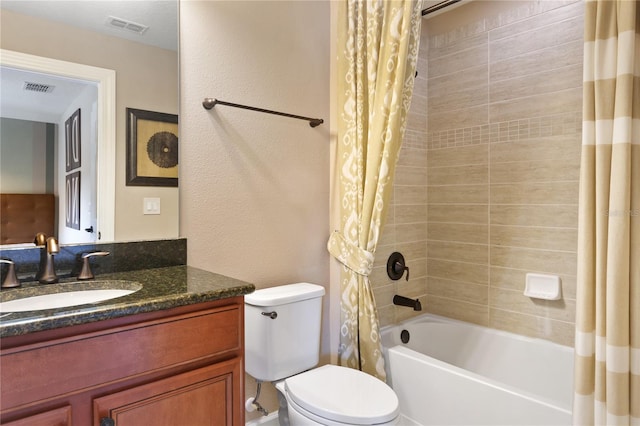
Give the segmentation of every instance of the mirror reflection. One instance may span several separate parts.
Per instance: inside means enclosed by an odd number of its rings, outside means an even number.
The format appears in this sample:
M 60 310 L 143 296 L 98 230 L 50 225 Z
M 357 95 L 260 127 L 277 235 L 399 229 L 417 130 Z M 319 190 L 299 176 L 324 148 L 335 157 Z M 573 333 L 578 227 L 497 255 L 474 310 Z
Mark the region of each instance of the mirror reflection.
M 2 115 L 0 123 L 0 188 L 2 223 L 0 244 L 30 243 L 39 231 L 63 241 L 88 243 L 98 241 L 96 198 L 97 99 L 97 86 L 94 82 L 66 79 L 3 66 L 1 71 Z M 86 117 L 82 120 L 83 110 Z
M 94 81 L 49 75 L 35 69 L 28 70 L 2 66 L 0 162 L 0 188 L 5 206 L 5 194 L 55 194 L 54 212 L 41 206 L 30 213 L 32 222 L 45 222 L 53 215 L 55 224 L 52 232 L 62 244 L 98 241 L 174 238 L 178 237 L 178 188 L 126 186 L 124 180 L 126 159 L 125 108 L 132 108 L 178 115 L 177 1 L 141 1 L 131 2 L 109 1 L 2 1 L 0 48 L 4 50 L 110 70 L 117 76 L 112 111 L 100 111 L 100 85 Z M 113 157 L 111 170 L 97 170 L 103 151 L 98 145 L 100 129 L 110 118 L 113 128 L 106 132 Z M 143 203 L 150 198 L 159 201 L 160 214 L 143 215 Z M 15 243 L 20 241 L 6 240 L 4 227 L 0 243 Z M 111 216 L 111 225 L 105 227 L 102 216 Z M 32 92 L 25 92 L 26 83 L 34 83 Z M 80 179 L 75 182 L 71 176 L 78 172 Z M 33 230 L 16 238 L 25 239 Z M 19 225 L 23 234 L 28 226 Z M 79 118 L 72 119 L 79 109 Z M 55 88 L 48 94 L 47 87 Z

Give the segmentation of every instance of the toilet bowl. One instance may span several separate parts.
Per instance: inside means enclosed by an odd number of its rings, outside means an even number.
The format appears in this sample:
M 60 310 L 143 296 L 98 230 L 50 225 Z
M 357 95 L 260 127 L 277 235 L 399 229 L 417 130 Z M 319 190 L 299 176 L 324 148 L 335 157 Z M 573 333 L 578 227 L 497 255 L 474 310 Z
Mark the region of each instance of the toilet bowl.
M 279 417 L 281 426 L 291 425 L 297 426 L 396 425 L 399 420 L 399 403 L 395 392 L 386 384 L 378 379 L 363 372 L 346 367 L 327 365 L 315 368 L 319 360 L 320 331 L 323 287 L 307 283 L 298 283 L 258 290 L 245 296 L 245 346 L 246 372 L 260 382 L 268 381 L 274 383 L 279 393 L 280 407 Z
M 286 397 L 289 425 L 313 425 L 340 426 L 351 425 L 397 425 L 399 418 L 399 404 L 395 392 L 383 382 L 363 372 L 344 367 L 332 365 L 325 365 L 284 380 L 276 384 L 276 388 Z

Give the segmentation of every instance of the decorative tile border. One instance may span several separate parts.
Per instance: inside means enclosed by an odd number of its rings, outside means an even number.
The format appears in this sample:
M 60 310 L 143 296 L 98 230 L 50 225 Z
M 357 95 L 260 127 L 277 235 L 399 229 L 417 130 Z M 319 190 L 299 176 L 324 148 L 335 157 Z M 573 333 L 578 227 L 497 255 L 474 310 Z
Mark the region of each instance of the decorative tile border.
M 406 128 L 402 146 L 405 147 L 415 149 L 427 149 L 427 133 L 423 131 L 419 131 Z
M 428 133 L 427 149 L 439 149 L 480 144 L 512 142 L 538 137 L 575 134 L 580 133 L 582 124 L 582 115 L 580 111 L 555 115 L 536 117 L 464 128 L 452 129 Z

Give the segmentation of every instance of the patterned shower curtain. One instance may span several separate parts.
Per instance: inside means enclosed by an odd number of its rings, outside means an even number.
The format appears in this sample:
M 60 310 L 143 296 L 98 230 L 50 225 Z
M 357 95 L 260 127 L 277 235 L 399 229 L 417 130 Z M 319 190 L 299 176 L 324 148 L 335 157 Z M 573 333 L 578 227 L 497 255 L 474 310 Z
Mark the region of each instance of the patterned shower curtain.
M 577 307 L 576 319 L 574 425 L 640 425 L 640 8 L 635 0 L 587 0 L 585 12 L 584 84 L 583 136 L 580 184 Z
M 329 237 L 328 250 L 341 264 L 341 321 L 339 355 L 339 364 L 362 370 L 385 381 L 385 372 L 380 340 L 377 312 L 368 276 L 372 270 L 376 247 L 383 225 L 386 207 L 392 190 L 392 182 L 404 132 L 406 116 L 410 105 L 418 52 L 421 14 L 421 2 L 416 0 L 343 0 L 338 7 L 338 114 L 337 181 L 340 203 L 340 228 Z

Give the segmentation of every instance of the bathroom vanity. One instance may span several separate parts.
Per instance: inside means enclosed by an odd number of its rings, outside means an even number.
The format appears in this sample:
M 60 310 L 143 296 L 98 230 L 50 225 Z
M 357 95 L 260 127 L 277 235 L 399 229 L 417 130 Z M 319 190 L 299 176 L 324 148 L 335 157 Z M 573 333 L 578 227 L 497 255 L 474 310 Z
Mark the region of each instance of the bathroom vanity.
M 187 266 L 162 268 L 107 274 L 100 279 L 127 280 L 142 284 L 142 289 L 130 295 L 94 304 L 38 311 L 0 314 L 0 423 L 4 425 L 56 426 L 63 425 L 127 426 L 150 425 L 244 425 L 244 326 L 243 295 L 253 292 L 254 285 Z

